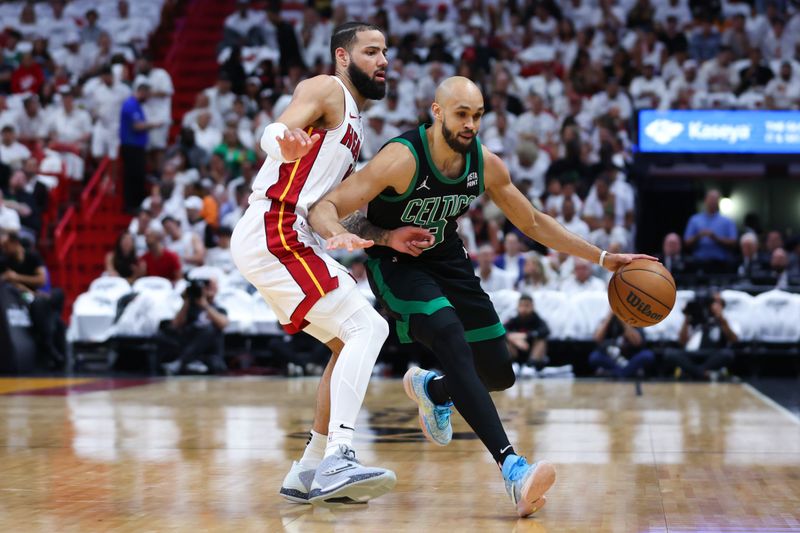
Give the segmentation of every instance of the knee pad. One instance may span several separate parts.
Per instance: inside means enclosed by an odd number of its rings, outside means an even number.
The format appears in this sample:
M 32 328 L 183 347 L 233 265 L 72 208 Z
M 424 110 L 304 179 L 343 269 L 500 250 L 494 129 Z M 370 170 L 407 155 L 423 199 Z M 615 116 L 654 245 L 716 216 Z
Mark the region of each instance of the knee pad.
M 514 385 L 516 377 L 513 371 L 510 354 L 504 337 L 471 343 L 477 372 L 488 391 L 499 391 L 508 389 Z
M 339 328 L 339 337 L 345 344 L 350 340 L 356 337 L 369 337 L 372 342 L 375 342 L 382 346 L 389 334 L 389 328 L 386 320 L 381 317 L 379 313 L 370 307 L 361 307 L 344 320 L 342 322 Z

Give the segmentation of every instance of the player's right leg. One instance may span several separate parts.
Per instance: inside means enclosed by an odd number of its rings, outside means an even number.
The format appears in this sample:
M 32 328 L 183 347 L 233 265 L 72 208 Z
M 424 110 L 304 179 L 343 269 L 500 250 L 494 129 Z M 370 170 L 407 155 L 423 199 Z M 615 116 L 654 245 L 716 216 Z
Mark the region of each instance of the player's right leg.
M 359 292 L 347 271 L 322 251 L 306 224 L 294 215 L 294 222 L 288 222 L 281 207 L 277 217 L 273 206 L 267 200 L 252 204 L 234 230 L 231 243 L 231 250 L 237 268 L 259 291 L 275 312 L 286 328 L 295 331 L 311 326 L 329 339 L 338 338 L 345 344 L 331 372 L 330 414 L 324 458 L 316 471 L 309 495 L 311 503 L 344 503 L 350 501 L 364 501 L 389 491 L 397 479 L 392 471 L 363 467 L 356 461 L 351 448 L 355 424 L 375 362 L 388 332 L 387 324 Z

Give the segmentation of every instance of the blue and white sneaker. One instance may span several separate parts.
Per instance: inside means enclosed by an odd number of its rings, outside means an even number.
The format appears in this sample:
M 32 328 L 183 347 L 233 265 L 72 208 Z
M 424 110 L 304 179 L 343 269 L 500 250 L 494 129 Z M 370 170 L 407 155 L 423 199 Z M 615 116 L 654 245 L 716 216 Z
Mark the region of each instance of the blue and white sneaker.
M 422 369 L 418 367 L 411 367 L 404 376 L 403 381 L 405 391 L 408 397 L 417 403 L 419 407 L 419 423 L 426 438 L 437 445 L 444 446 L 452 440 L 452 426 L 450 420 L 452 402 L 442 405 L 435 405 L 427 394 L 427 385 L 430 380 L 437 376 L 435 372 Z
M 365 467 L 356 459 L 354 451 L 346 445 L 340 445 L 336 453 L 324 459 L 317 468 L 312 483 L 308 498 L 310 504 L 322 506 L 335 506 L 341 504 L 363 503 L 380 496 L 392 490 L 396 483 L 396 476 L 393 471 L 375 467 Z
M 512 455 L 505 458 L 502 468 L 502 473 L 505 483 L 506 490 L 512 501 L 516 506 L 518 515 L 522 517 L 526 517 L 540 510 L 545 504 L 547 500 L 545 494 L 555 482 L 556 474 L 554 466 L 546 461 L 539 461 L 529 465 L 524 457 Z
M 284 478 L 279 494 L 286 499 L 294 503 L 308 504 L 309 493 L 311 489 L 311 485 L 315 474 L 316 468 L 311 468 L 305 467 L 298 462 L 294 461 L 290 470 Z

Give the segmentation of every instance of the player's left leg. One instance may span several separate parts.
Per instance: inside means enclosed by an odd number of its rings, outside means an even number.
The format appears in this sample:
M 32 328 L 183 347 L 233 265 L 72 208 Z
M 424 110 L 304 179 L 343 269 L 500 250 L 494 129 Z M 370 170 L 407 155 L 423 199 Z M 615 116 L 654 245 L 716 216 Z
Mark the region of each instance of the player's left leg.
M 297 503 L 308 503 L 308 495 L 315 472 L 323 458 L 327 442 L 328 427 L 330 412 L 330 381 L 332 372 L 344 343 L 336 337 L 326 342 L 328 335 L 310 326 L 304 331 L 324 342 L 331 350 L 332 354 L 320 379 L 317 391 L 314 421 L 302 456 L 298 461 L 294 461 L 290 470 L 285 477 L 279 492 L 287 500 Z

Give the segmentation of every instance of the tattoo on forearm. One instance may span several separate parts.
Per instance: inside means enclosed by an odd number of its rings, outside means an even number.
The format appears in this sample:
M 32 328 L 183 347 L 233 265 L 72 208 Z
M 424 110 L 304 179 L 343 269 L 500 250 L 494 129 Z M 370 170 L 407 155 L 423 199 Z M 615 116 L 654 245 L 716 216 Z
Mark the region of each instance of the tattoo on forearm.
M 377 227 L 367 220 L 366 216 L 359 211 L 357 211 L 341 220 L 342 226 L 350 232 L 364 239 L 373 240 L 378 245 L 388 245 L 389 235 L 389 230 Z

